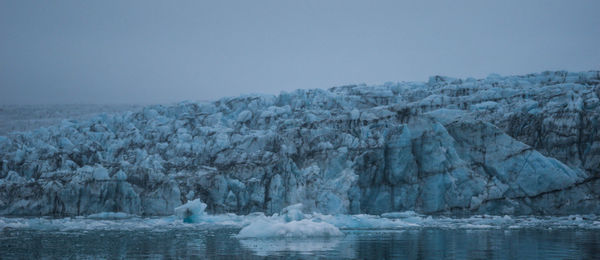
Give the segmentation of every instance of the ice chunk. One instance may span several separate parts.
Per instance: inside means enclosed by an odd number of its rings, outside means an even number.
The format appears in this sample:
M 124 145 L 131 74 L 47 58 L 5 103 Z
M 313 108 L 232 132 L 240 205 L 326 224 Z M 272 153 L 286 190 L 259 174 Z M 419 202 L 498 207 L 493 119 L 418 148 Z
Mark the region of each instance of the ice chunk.
M 284 220 L 288 222 L 292 221 L 296 221 L 304 219 L 304 215 L 302 212 L 303 204 L 299 203 L 287 207 L 282 210 L 282 215 L 284 218 Z
M 16 183 L 23 183 L 27 180 L 24 177 L 20 176 L 17 172 L 13 171 L 10 171 L 4 180 L 9 182 Z
M 182 218 L 184 222 L 189 223 L 200 222 L 202 217 L 205 215 L 205 209 L 208 206 L 199 199 L 194 199 L 196 200 L 189 201 L 185 204 L 175 208 L 175 213 L 178 217 Z
M 317 218 L 313 218 L 302 213 L 302 204 L 294 204 L 283 209 L 280 216 L 276 215 L 266 218 L 260 218 L 255 220 L 245 227 L 238 233 L 237 237 L 242 238 L 259 238 L 280 237 L 295 238 L 318 237 L 334 237 L 344 235 L 339 229 L 330 223 L 324 222 Z
M 96 167 L 93 172 L 93 178 L 96 180 L 110 180 L 110 178 L 107 169 L 101 166 L 97 167 Z
M 393 218 L 391 219 L 398 218 L 419 217 L 420 217 L 424 216 L 413 211 L 405 211 L 403 212 L 391 212 L 382 214 L 381 216 L 385 218 Z
M 391 219 L 379 217 L 380 216 L 362 214 L 356 215 L 322 215 L 318 214 L 314 217 L 321 221 L 329 223 L 341 229 L 358 229 L 362 230 L 371 229 L 397 229 L 414 227 L 418 227 L 422 225 L 422 218 L 418 218 L 410 219 L 410 221 L 406 221 L 406 219 Z
M 287 222 L 279 219 L 269 219 L 267 220 L 258 220 L 243 228 L 237 235 L 238 238 L 257 238 L 280 237 L 295 238 L 318 237 L 325 237 L 342 236 L 343 234 L 339 229 L 331 224 L 324 222 L 318 222 L 308 219 Z
M 248 110 L 243 110 L 245 111 L 240 112 L 237 118 L 237 121 L 242 123 L 248 121 L 252 118 L 252 112 Z

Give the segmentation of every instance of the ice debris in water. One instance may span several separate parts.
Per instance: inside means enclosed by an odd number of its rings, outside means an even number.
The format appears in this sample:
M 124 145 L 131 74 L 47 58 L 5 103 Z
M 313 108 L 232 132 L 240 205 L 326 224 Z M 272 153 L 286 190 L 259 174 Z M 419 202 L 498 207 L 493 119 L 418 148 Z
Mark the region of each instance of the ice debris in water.
M 135 217 L 137 216 L 129 214 L 122 212 L 102 212 L 100 213 L 92 214 L 87 216 L 87 218 L 94 219 L 123 219 Z
M 241 238 L 258 237 L 262 238 L 269 237 L 287 237 L 291 238 L 306 237 L 324 237 L 339 236 L 344 234 L 338 228 L 331 224 L 320 220 L 319 218 L 312 218 L 311 215 L 306 215 L 302 213 L 302 204 L 294 204 L 283 209 L 280 214 L 276 214 L 268 217 L 261 213 L 257 213 L 246 216 L 238 216 L 234 214 L 212 215 L 205 214 L 206 204 L 200 200 L 196 199 L 176 208 L 175 215 L 185 223 L 238 224 L 244 226 L 237 236 Z
M 51 218 L 24 218 L 0 217 L 0 231 L 7 229 L 26 230 L 42 230 L 75 231 L 98 230 L 150 230 L 154 231 L 188 229 L 196 229 L 200 230 L 222 226 L 241 228 L 247 230 L 239 233 L 239 238 L 257 237 L 261 238 L 274 237 L 290 237 L 294 238 L 311 237 L 324 237 L 342 234 L 338 231 L 351 230 L 398 230 L 420 228 L 475 229 L 497 229 L 501 228 L 510 229 L 557 229 L 572 228 L 600 230 L 600 216 L 596 215 L 544 216 L 507 216 L 479 215 L 462 218 L 420 215 L 413 212 L 386 214 L 387 217 L 375 215 L 325 215 L 317 213 L 297 215 L 293 218 L 285 213 L 266 216 L 262 213 L 254 213 L 242 216 L 233 214 L 208 215 L 191 207 L 186 207 L 180 216 L 145 218 L 117 213 L 110 214 L 106 213 L 84 217 L 55 219 Z M 186 214 L 189 220 L 184 221 Z M 200 213 L 195 216 L 192 212 Z
M 442 216 L 428 216 L 411 211 L 386 213 L 381 215 L 360 214 L 356 215 L 331 215 L 316 213 L 306 214 L 302 212 L 303 204 L 297 204 L 286 207 L 278 214 L 266 216 L 262 213 L 254 213 L 244 216 L 229 214 L 209 215 L 204 212 L 206 205 L 199 200 L 194 200 L 176 209 L 177 215 L 185 223 L 224 225 L 235 226 L 242 228 L 238 234 L 237 238 L 296 238 L 319 237 L 332 237 L 344 235 L 341 230 L 368 230 L 422 228 L 486 229 L 493 228 L 569 228 L 600 229 L 600 218 L 596 215 L 578 215 L 554 217 L 534 216 L 509 216 L 479 215 L 461 218 Z

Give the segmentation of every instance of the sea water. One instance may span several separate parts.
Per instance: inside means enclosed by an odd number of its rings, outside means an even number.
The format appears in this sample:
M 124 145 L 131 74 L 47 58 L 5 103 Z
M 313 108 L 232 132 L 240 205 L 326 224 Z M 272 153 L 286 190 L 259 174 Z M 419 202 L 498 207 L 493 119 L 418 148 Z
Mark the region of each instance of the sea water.
M 0 232 L 0 259 L 45 259 L 67 258 L 74 259 L 121 259 L 144 258 L 156 259 L 171 258 L 194 258 L 203 259 L 226 258 L 261 259 L 266 257 L 312 259 L 316 258 L 339 259 L 532 259 L 592 259 L 600 257 L 600 232 L 595 230 L 567 229 L 550 230 L 546 229 L 472 229 L 414 228 L 403 230 L 345 230 L 343 237 L 315 238 L 263 238 L 241 239 L 235 238 L 240 228 L 214 228 L 179 230 L 162 230 L 158 231 L 144 230 L 126 231 L 112 230 L 54 231 L 6 229 Z
M 340 215 L 300 214 L 291 210 L 285 215 L 265 216 L 261 213 L 247 216 L 228 215 L 204 215 L 189 223 L 176 216 L 153 218 L 145 218 L 118 213 L 102 214 L 73 218 L 12 218 L 0 217 L 0 259 L 132 259 L 197 258 L 201 259 L 228 258 L 258 259 L 271 258 L 315 259 L 512 259 L 600 259 L 600 217 L 593 215 L 582 215 L 554 217 L 524 216 L 472 216 L 463 218 L 438 216 L 425 216 L 410 212 L 389 213 L 381 216 L 363 215 Z

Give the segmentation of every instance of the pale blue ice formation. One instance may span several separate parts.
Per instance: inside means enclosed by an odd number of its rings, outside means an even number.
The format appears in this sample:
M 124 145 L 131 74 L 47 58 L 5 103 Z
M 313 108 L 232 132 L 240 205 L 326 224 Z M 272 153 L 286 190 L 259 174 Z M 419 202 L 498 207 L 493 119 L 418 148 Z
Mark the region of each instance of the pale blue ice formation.
M 258 220 L 240 230 L 239 234 L 236 236 L 239 238 L 261 238 L 276 237 L 290 238 L 325 237 L 341 236 L 343 234 L 338 228 L 331 224 L 324 222 L 318 222 L 308 219 L 304 219 L 302 220 L 296 220 L 288 222 L 280 221 Z
M 198 199 L 194 199 L 196 200 L 189 201 L 185 204 L 176 208 L 175 209 L 175 213 L 178 217 L 182 218 L 184 222 L 188 223 L 199 222 L 202 217 L 204 217 L 207 205 Z
M 495 76 L 484 79 L 458 79 L 436 76 L 425 82 L 388 83 L 380 86 L 353 85 L 321 90 L 299 90 L 278 95 L 249 95 L 223 99 L 207 104 L 188 102 L 170 106 L 149 106 L 138 112 L 99 116 L 85 121 L 64 121 L 59 125 L 0 137 L 0 215 L 21 216 L 93 216 L 104 219 L 112 216 L 102 212 L 118 212 L 140 216 L 168 216 L 176 214 L 187 222 L 220 222 L 225 215 L 230 223 L 244 223 L 253 218 L 268 219 L 289 206 L 301 203 L 303 216 L 283 214 L 291 218 L 278 223 L 292 235 L 296 227 L 290 224 L 314 225 L 328 223 L 338 228 L 358 228 L 365 226 L 421 225 L 428 220 L 417 214 L 508 215 L 600 214 L 600 71 L 575 73 L 559 71 L 508 77 Z M 381 213 L 414 211 L 415 215 L 408 218 L 386 218 Z

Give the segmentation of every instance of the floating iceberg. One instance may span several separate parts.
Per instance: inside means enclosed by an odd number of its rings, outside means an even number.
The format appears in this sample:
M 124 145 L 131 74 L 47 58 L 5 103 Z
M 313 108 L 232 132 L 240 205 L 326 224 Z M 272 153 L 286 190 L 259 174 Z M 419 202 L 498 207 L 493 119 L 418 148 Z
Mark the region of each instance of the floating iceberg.
M 296 220 L 288 222 L 277 220 L 259 220 L 250 224 L 242 229 L 237 236 L 239 238 L 267 238 L 271 237 L 292 238 L 324 237 L 343 236 L 343 234 L 339 229 L 331 224 L 324 222 L 319 222 L 309 219 L 305 219 L 301 220 Z
M 239 238 L 270 238 L 274 237 L 287 238 L 329 237 L 342 236 L 343 234 L 339 229 L 330 223 L 319 221 L 319 219 L 305 218 L 306 216 L 301 211 L 302 207 L 301 203 L 284 208 L 281 216 L 276 215 L 260 219 L 255 220 L 241 230 L 237 236 Z
M 210 215 L 206 214 L 201 218 L 196 218 L 196 222 L 185 222 L 181 217 L 175 216 L 145 218 L 145 217 L 132 216 L 125 218 L 93 218 L 87 217 L 65 218 L 34 218 L 0 217 L 0 231 L 7 230 L 30 230 L 83 232 L 93 230 L 143 230 L 154 231 L 201 230 L 218 228 L 222 227 L 240 229 L 237 238 L 244 239 L 299 238 L 314 238 L 319 239 L 339 237 L 347 230 L 405 230 L 425 228 L 466 229 L 577 229 L 600 230 L 600 215 L 538 216 L 511 216 L 477 215 L 463 218 L 455 217 L 415 215 L 398 218 L 390 218 L 374 215 L 338 215 L 304 214 L 301 220 L 286 221 L 284 216 L 277 214 L 270 216 L 259 214 L 244 215 L 226 214 Z
M 200 222 L 202 217 L 205 215 L 205 209 L 208 206 L 199 199 L 194 200 L 190 201 L 183 205 L 175 208 L 175 213 L 178 217 L 182 218 L 184 222 L 189 223 Z

